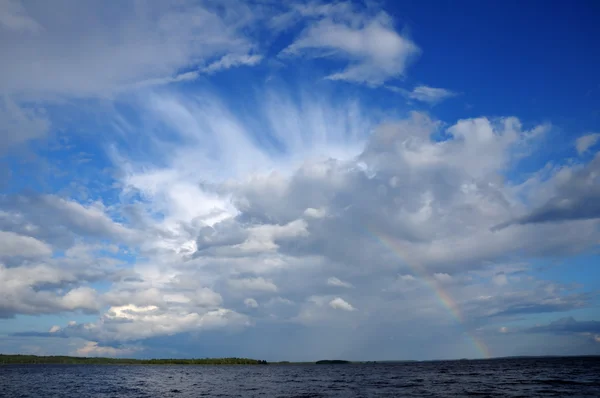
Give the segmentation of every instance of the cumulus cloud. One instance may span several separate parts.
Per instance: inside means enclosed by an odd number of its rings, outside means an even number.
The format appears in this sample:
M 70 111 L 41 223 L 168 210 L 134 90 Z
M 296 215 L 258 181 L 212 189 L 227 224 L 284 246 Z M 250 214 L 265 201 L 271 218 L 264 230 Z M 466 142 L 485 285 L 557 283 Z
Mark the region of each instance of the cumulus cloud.
M 49 333 L 55 333 L 61 330 L 60 326 L 56 325 L 55 325 L 50 328 Z
M 355 309 L 352 305 L 341 298 L 337 297 L 330 301 L 329 304 L 330 307 L 337 310 L 350 311 L 355 311 Z
M 90 314 L 99 312 L 105 301 L 91 285 L 98 282 L 115 283 L 135 276 L 134 272 L 119 267 L 120 262 L 113 257 L 120 253 L 109 252 L 109 247 L 100 244 L 94 245 L 79 244 L 74 246 L 57 256 L 52 250 L 44 256 L 36 256 L 32 249 L 29 254 L 20 253 L 16 255 L 3 257 L 0 261 L 0 317 L 12 317 L 17 314 L 47 314 L 76 311 Z M 49 246 L 43 244 L 44 251 L 49 250 Z
M 139 348 L 133 347 L 124 347 L 100 346 L 97 342 L 91 341 L 87 341 L 85 345 L 79 348 L 75 352 L 75 356 L 92 357 L 119 357 L 133 354 L 137 351 L 139 351 Z
M 327 94 L 309 84 L 299 93 L 272 81 L 239 99 L 197 78 L 227 69 L 260 64 L 270 53 L 252 40 L 257 24 L 266 23 L 289 42 L 278 60 L 296 62 L 296 57 L 323 58 L 344 64 L 327 77 L 377 87 L 403 75 L 420 48 L 405 35 L 399 34 L 390 16 L 371 6 L 361 9 L 352 3 L 286 3 L 273 21 L 265 22 L 275 11 L 233 1 L 224 4 L 179 2 L 177 6 L 140 2 L 120 9 L 84 2 L 73 6 L 59 1 L 53 14 L 41 3 L 3 3 L 0 12 L 1 39 L 24 44 L 10 47 L 0 70 L 3 104 L 0 108 L 0 130 L 9 123 L 11 136 L 0 143 L 0 150 L 56 132 L 55 113 L 42 110 L 49 100 L 86 105 L 90 97 L 104 96 L 106 102 L 95 100 L 85 116 L 101 119 L 102 147 L 93 135 L 80 140 L 107 157 L 89 188 L 90 199 L 75 199 L 54 179 L 42 193 L 7 191 L 0 197 L 0 317 L 68 313 L 98 314 L 96 320 L 51 327 L 50 332 L 32 332 L 28 336 L 82 339 L 81 355 L 122 355 L 153 339 L 234 330 L 257 341 L 287 327 L 288 346 L 302 346 L 303 355 L 326 351 L 339 355 L 370 350 L 371 342 L 388 340 L 387 330 L 404 330 L 408 341 L 440 341 L 428 331 L 445 330 L 450 337 L 483 326 L 500 333 L 514 330 L 510 322 L 589 307 L 593 297 L 572 286 L 539 279 L 526 262 L 585 253 L 598 244 L 598 158 L 581 157 L 570 164 L 549 166 L 522 180 L 507 178 L 519 173 L 518 162 L 534 153 L 549 125 L 530 126 L 513 116 L 441 120 L 417 111 L 402 117 L 351 97 Z M 418 85 L 407 97 L 432 104 L 454 94 L 444 89 Z M 273 352 L 285 348 L 283 342 L 266 337 Z M 200 94 L 178 89 L 193 79 Z M 586 154 L 594 144 L 588 137 L 577 148 Z M 452 314 L 438 301 L 441 296 L 452 306 Z M 37 65 L 45 65 L 47 74 L 34 73 Z M 590 324 L 581 333 L 595 333 Z M 67 175 L 77 177 L 79 170 L 69 170 Z
M 120 242 L 132 242 L 135 238 L 135 233 L 121 224 L 115 221 L 106 213 L 107 209 L 102 202 L 96 202 L 86 205 L 54 195 L 1 195 L 0 204 L 5 213 L 0 213 L 0 223 L 4 224 L 5 228 L 41 239 L 62 243 L 75 235 L 104 239 L 111 239 Z
M 581 220 L 596 219 L 600 217 L 600 152 L 591 162 L 584 166 L 566 167 L 558 171 L 553 188 L 553 195 L 544 203 L 527 214 L 510 221 L 497 225 L 494 230 L 502 229 L 515 224 L 519 225 L 562 222 L 573 220 Z
M 46 257 L 52 255 L 52 248 L 45 243 L 32 237 L 19 235 L 13 232 L 4 231 L 0 231 L 0 256 L 13 256 L 36 257 Z
M 88 287 L 81 286 L 65 291 L 59 287 L 67 287 L 73 283 L 85 283 L 86 279 L 91 280 L 95 279 L 94 275 L 85 275 L 85 271 L 79 272 L 54 266 L 50 264 L 25 265 L 8 268 L 0 263 L 0 318 L 12 317 L 16 314 L 47 314 L 71 311 L 82 311 L 86 313 L 97 313 L 100 307 L 100 303 L 94 290 Z
M 256 300 L 252 298 L 248 298 L 244 300 L 244 305 L 249 308 L 256 308 L 259 306 Z
M 363 142 L 355 155 L 337 158 L 307 157 L 301 162 L 279 160 L 250 141 L 251 130 L 229 126 L 232 140 L 216 143 L 214 156 L 233 162 L 215 178 L 211 168 L 203 169 L 203 152 L 192 153 L 200 144 L 177 144 L 161 166 L 148 166 L 149 159 L 132 160 L 117 150 L 114 159 L 121 171 L 122 206 L 129 221 L 114 221 L 112 214 L 102 203 L 83 204 L 53 196 L 4 197 L 5 225 L 18 233 L 31 235 L 37 239 L 50 239 L 53 226 L 90 240 L 113 239 L 138 248 L 146 258 L 137 261 L 130 275 L 113 281 L 109 291 L 96 298 L 91 290 L 80 287 L 81 281 L 96 277 L 117 278 L 108 273 L 90 277 L 76 273 L 60 274 L 60 266 L 23 284 L 18 297 L 26 297 L 39 285 L 72 283 L 70 290 L 32 294 L 28 299 L 6 305 L 3 313 L 47 313 L 75 310 L 100 312 L 99 322 L 69 325 L 51 334 L 108 344 L 218 328 L 244 328 L 256 322 L 296 321 L 311 327 L 356 310 L 351 303 L 360 300 L 361 317 L 385 309 L 433 323 L 444 317 L 425 280 L 432 279 L 453 297 L 467 322 L 504 320 L 525 314 L 566 311 L 587 306 L 589 297 L 533 280 L 514 282 L 515 273 L 507 266 L 471 280 L 470 274 L 517 251 L 539 256 L 566 253 L 585 248 L 598 240 L 595 224 L 572 224 L 558 228 L 550 225 L 492 232 L 488 230 L 516 212 L 529 209 L 519 199 L 523 192 L 531 192 L 530 181 L 520 186 L 505 185 L 496 175 L 529 150 L 542 125 L 525 131 L 516 118 L 461 120 L 446 127 L 447 140 L 431 140 L 442 124 L 423 114 L 413 113 L 406 119 L 379 125 L 371 136 L 349 139 L 356 117 L 365 129 L 373 124 L 368 119 L 322 107 L 321 112 L 334 121 L 324 133 L 351 146 Z M 193 143 L 211 135 L 214 129 L 203 131 L 206 122 L 219 123 L 215 115 L 229 114 L 225 107 L 171 97 L 158 97 L 151 101 L 156 117 L 185 137 L 188 130 Z M 258 155 L 251 160 L 256 167 L 244 172 L 247 167 L 232 151 L 229 146 Z M 95 250 L 70 247 L 69 256 L 86 259 Z M 353 288 L 348 297 L 327 296 L 333 287 Z M 282 142 L 294 149 L 304 147 L 289 135 Z M 285 109 L 302 119 L 308 117 L 291 104 Z M 305 155 L 324 141 L 310 140 Z M 264 306 L 249 296 L 265 296 Z M 24 264 L 8 272 L 26 272 Z M 409 304 L 417 301 L 422 304 L 417 311 Z M 252 317 L 241 313 L 253 307 Z M 23 274 L 10 279 L 27 280 Z M 285 165 L 275 173 L 272 166 Z M 285 299 L 268 296 L 280 293 Z
M 250 322 L 247 316 L 228 309 L 198 310 L 182 307 L 161 308 L 151 305 L 141 306 L 129 305 L 110 307 L 96 322 L 79 324 L 71 323 L 52 332 L 47 334 L 49 336 L 67 338 L 81 338 L 105 345 L 112 345 L 119 342 L 134 342 L 154 337 L 169 336 L 187 332 L 198 332 L 228 328 L 232 330 L 243 328 L 249 326 Z M 29 335 L 29 333 L 22 333 L 18 335 Z
M 84 308 L 93 310 L 98 312 L 100 305 L 97 294 L 95 290 L 88 287 L 78 287 L 72 290 L 71 290 L 62 298 L 62 302 L 65 307 L 70 310 L 74 310 L 80 308 Z

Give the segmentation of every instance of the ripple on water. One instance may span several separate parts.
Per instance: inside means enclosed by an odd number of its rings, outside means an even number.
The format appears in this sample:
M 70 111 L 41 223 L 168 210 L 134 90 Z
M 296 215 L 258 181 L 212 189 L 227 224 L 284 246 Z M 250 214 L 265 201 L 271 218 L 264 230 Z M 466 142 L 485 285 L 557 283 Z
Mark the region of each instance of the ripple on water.
M 278 365 L 260 366 L 166 366 L 14 365 L 0 367 L 0 397 L 31 398 L 45 397 L 52 398 L 66 396 L 84 398 L 130 398 L 171 397 L 175 398 L 202 397 L 280 397 L 284 398 L 331 397 L 396 397 L 439 396 L 458 397 L 469 396 L 522 397 L 567 396 L 571 398 L 582 397 L 600 397 L 600 358 L 557 358 L 551 359 L 509 359 L 484 361 L 422 362 L 399 364 L 376 364 L 345 366 Z

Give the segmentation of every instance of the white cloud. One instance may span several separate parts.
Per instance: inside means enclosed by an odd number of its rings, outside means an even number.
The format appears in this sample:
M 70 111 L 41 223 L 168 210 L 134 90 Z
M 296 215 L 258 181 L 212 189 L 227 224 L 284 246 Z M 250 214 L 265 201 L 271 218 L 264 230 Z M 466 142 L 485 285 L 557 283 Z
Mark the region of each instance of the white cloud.
M 75 3 L 62 0 L 49 5 L 44 2 L 23 4 L 3 1 L 0 10 L 0 24 L 6 28 L 0 39 L 0 46 L 6 50 L 0 70 L 0 87 L 9 93 L 88 96 L 105 95 L 121 88 L 154 79 L 168 78 L 178 75 L 183 69 L 204 64 L 212 71 L 241 64 L 251 64 L 259 61 L 253 53 L 255 45 L 243 32 L 253 21 L 253 14 L 244 3 L 231 0 L 226 8 L 220 11 L 208 2 L 198 3 L 183 1 L 176 5 L 150 2 L 140 2 L 128 5 L 84 1 Z M 19 42 L 18 46 L 9 44 Z
M 354 286 L 353 285 L 347 282 L 345 282 L 336 277 L 331 277 L 327 279 L 327 284 L 330 286 L 342 287 L 347 288 L 351 288 Z
M 327 213 L 325 209 L 320 209 L 308 208 L 304 211 L 304 215 L 308 217 L 317 218 L 321 218 L 325 216 L 326 216 Z
M 22 134 L 9 137 L 7 146 L 46 135 L 50 120 L 31 98 L 37 95 L 77 97 L 106 95 L 144 88 L 143 95 L 119 97 L 118 108 L 101 116 L 129 129 L 112 143 L 109 155 L 114 167 L 113 191 L 102 201 L 77 201 L 61 195 L 1 195 L 0 226 L 0 317 L 79 312 L 100 314 L 97 321 L 50 328 L 51 334 L 86 339 L 83 354 L 120 355 L 118 343 L 187 332 L 305 323 L 299 345 L 308 353 L 321 352 L 315 344 L 359 347 L 366 342 L 384 340 L 383 331 L 402 328 L 410 341 L 433 330 L 451 331 L 456 320 L 439 304 L 427 281 L 434 279 L 464 316 L 464 329 L 480 323 L 502 332 L 502 323 L 527 315 L 586 307 L 589 297 L 566 286 L 534 279 L 525 266 L 505 265 L 506 258 L 553 257 L 585 252 L 599 241 L 596 207 L 587 207 L 586 213 L 561 212 L 561 224 L 529 222 L 526 216 L 548 204 L 577 209 L 581 203 L 594 203 L 598 161 L 542 171 L 521 183 L 499 177 L 516 173 L 515 164 L 535 149 L 535 140 L 548 128 L 544 124 L 528 130 L 514 117 L 492 119 L 485 117 L 444 122 L 416 112 L 401 120 L 350 98 L 329 97 L 310 87 L 297 95 L 274 88 L 246 101 L 242 111 L 208 88 L 199 95 L 151 86 L 197 79 L 201 74 L 261 62 L 263 51 L 246 35 L 259 17 L 246 9 L 226 6 L 222 12 L 182 2 L 180 8 L 141 2 L 121 14 L 109 32 L 101 19 L 92 18 L 85 30 L 81 18 L 95 14 L 97 4 L 71 7 L 65 2 L 56 6 L 67 22 L 62 26 L 39 4 L 26 5 L 0 22 L 8 38 L 23 41 L 24 48 L 11 49 L 0 83 L 7 91 L 0 119 L 15 120 Z M 387 14 L 357 11 L 351 3 L 321 4 L 294 5 L 274 23 L 280 31 L 302 21 L 306 27 L 282 55 L 333 58 L 346 66 L 328 77 L 376 86 L 403 75 L 419 49 L 410 39 L 398 33 Z M 433 103 L 454 94 L 445 89 L 421 86 L 406 94 L 416 100 Z M 110 285 L 107 292 L 94 291 L 96 281 Z M 490 229 L 509 220 L 521 220 L 504 229 Z M 588 139 L 576 148 L 583 153 L 593 146 Z M 46 64 L 47 78 L 31 69 Z M 346 288 L 344 299 L 327 294 L 342 292 L 332 287 Z M 431 139 L 433 133 L 445 132 L 443 141 Z M 315 338 L 327 328 L 332 331 L 328 338 Z M 133 127 L 139 119 L 145 121 L 138 131 Z M 547 207 L 556 217 L 556 206 Z M 360 303 L 360 312 L 349 303 Z
M 62 297 L 62 302 L 64 307 L 71 310 L 80 309 L 86 309 L 94 311 L 98 311 L 100 308 L 100 302 L 98 298 L 97 292 L 93 289 L 88 287 L 78 287 L 70 291 Z
M 231 54 L 226 54 L 220 59 L 212 63 L 203 69 L 204 72 L 209 73 L 213 73 L 213 72 L 243 65 L 252 66 L 258 64 L 262 59 L 262 55 L 253 55 L 245 54 L 241 55 Z
M 438 281 L 438 282 L 445 283 L 452 281 L 452 276 L 446 273 L 434 273 L 433 275 L 434 279 Z
M 277 292 L 278 288 L 273 282 L 262 277 L 257 277 L 255 278 L 231 279 L 228 282 L 231 289 L 236 290 L 246 291 L 269 292 Z
M 111 307 L 103 316 L 99 322 L 85 325 L 81 328 L 75 327 L 68 327 L 64 329 L 68 335 L 87 337 L 112 341 L 129 341 L 143 339 L 156 336 L 172 335 L 188 331 L 198 331 L 225 328 L 246 327 L 249 323 L 247 317 L 234 311 L 222 308 L 200 312 L 181 308 L 161 309 L 155 306 L 143 306 L 127 305 L 119 307 Z
M 249 308 L 256 308 L 259 306 L 256 300 L 252 298 L 248 298 L 244 300 L 244 305 Z
M 393 87 L 387 87 L 394 91 L 399 92 L 409 98 L 419 101 L 428 103 L 433 105 L 438 103 L 446 99 L 456 96 L 456 93 L 446 89 L 440 88 L 436 88 L 422 85 L 415 87 L 412 91 L 408 91 L 400 89 Z
M 414 276 L 410 275 L 400 275 L 399 274 L 398 279 L 402 281 L 406 281 L 411 282 L 416 280 L 416 278 Z
M 28 236 L 23 236 L 12 232 L 0 231 L 0 256 L 12 256 L 37 257 L 46 257 L 52 255 L 52 248 L 44 242 Z
M 382 12 L 374 16 L 370 16 L 357 14 L 348 9 L 344 13 L 333 16 L 328 15 L 309 25 L 299 37 L 281 53 L 287 56 L 295 56 L 330 57 L 345 60 L 350 64 L 342 71 L 329 75 L 327 79 L 336 80 L 342 80 L 376 86 L 383 84 L 387 80 L 402 76 L 410 60 L 420 53 L 420 49 L 409 39 L 398 34 L 395 30 L 390 17 Z
M 507 284 L 508 283 L 507 276 L 504 274 L 498 274 L 493 277 L 493 283 L 499 286 L 502 286 Z
M 585 153 L 597 143 L 600 139 L 600 133 L 591 133 L 577 138 L 576 143 L 576 148 L 579 155 L 581 155 Z
M 55 333 L 61 330 L 61 328 L 57 325 L 52 326 L 49 330 L 49 333 Z
M 330 307 L 337 310 L 350 311 L 355 311 L 355 309 L 352 305 L 341 298 L 337 297 L 330 301 L 329 304 Z
M 93 289 L 83 286 L 76 287 L 66 292 L 51 288 L 58 286 L 67 286 L 71 283 L 85 283 L 86 279 L 95 279 L 95 275 L 84 275 L 93 270 L 69 270 L 66 264 L 62 267 L 56 265 L 44 264 L 31 265 L 27 264 L 8 268 L 0 263 L 0 318 L 13 316 L 17 314 L 47 314 L 74 311 L 82 311 L 86 313 L 95 313 L 99 310 L 101 303 Z
M 44 137 L 50 128 L 50 122 L 43 109 L 31 106 L 19 105 L 7 95 L 2 96 L 2 92 L 0 90 L 0 155 L 7 151 L 8 148 L 23 144 L 31 140 L 38 139 Z
M 441 284 L 456 301 L 467 321 L 517 316 L 525 311 L 552 312 L 585 307 L 585 297 L 525 278 L 513 282 L 515 271 L 506 266 L 472 278 L 470 274 L 517 252 L 539 257 L 582 250 L 598 240 L 597 225 L 591 222 L 556 226 L 521 226 L 513 231 L 489 231 L 491 227 L 540 202 L 542 185 L 529 181 L 519 185 L 505 184 L 496 174 L 511 167 L 515 159 L 530 150 L 537 129 L 525 131 L 516 118 L 462 120 L 447 126 L 448 140 L 436 142 L 429 137 L 443 125 L 421 114 L 380 126 L 367 137 L 372 122 L 359 111 L 347 114 L 325 106 L 314 107 L 315 112 L 302 112 L 296 104 L 279 105 L 280 116 L 268 120 L 285 127 L 290 113 L 297 118 L 281 141 L 302 155 L 302 162 L 275 155 L 255 145 L 243 119 L 232 118 L 226 106 L 162 95 L 151 100 L 157 124 L 164 123 L 183 138 L 172 143 L 159 165 L 151 157 L 128 158 L 126 148 L 116 148 L 114 159 L 120 169 L 121 202 L 110 207 L 98 202 L 86 205 L 54 196 L 32 197 L 4 197 L 1 222 L 17 235 L 29 234 L 41 242 L 53 239 L 52 225 L 91 242 L 115 238 L 143 254 L 125 279 L 112 271 L 90 276 L 72 271 L 65 263 L 0 269 L 12 290 L 0 289 L 0 310 L 4 316 L 72 311 L 99 311 L 91 302 L 111 306 L 96 322 L 68 326 L 55 332 L 105 344 L 216 328 L 235 329 L 266 322 L 300 322 L 311 328 L 326 324 L 334 328 L 358 301 L 361 309 L 356 312 L 356 326 L 365 325 L 365 316 L 374 324 L 385 322 L 373 313 L 392 313 L 399 324 L 417 319 L 427 325 L 450 321 L 422 279 L 431 278 L 448 283 Z M 63 261 L 90 263 L 98 250 L 114 253 L 109 247 L 68 243 Z M 321 114 L 317 125 L 326 138 L 302 141 L 303 120 Z M 93 292 L 81 288 L 91 279 L 111 281 L 111 289 L 94 300 Z M 216 138 L 212 159 L 219 159 L 218 178 L 203 152 L 217 130 L 231 136 Z M 333 286 L 352 287 L 347 297 L 328 296 Z M 336 156 L 311 156 L 317 147 Z M 60 293 L 37 287 L 66 286 Z M 113 220 L 115 214 L 127 214 L 128 222 Z M 352 131 L 356 119 L 366 133 Z M 506 275 L 510 283 L 502 283 L 495 275 Z M 523 195 L 533 198 L 528 205 L 521 202 Z M 252 296 L 265 302 L 255 308 Z M 550 180 L 569 178 L 550 175 Z M 274 293 L 287 298 L 273 298 Z
M 116 222 L 107 214 L 107 210 L 103 203 L 98 201 L 85 205 L 73 200 L 66 199 L 55 195 L 32 195 L 8 196 L 0 196 L 0 204 L 16 221 L 19 225 L 27 224 L 28 228 L 20 232 L 27 232 L 37 237 L 42 237 L 49 240 L 56 239 L 74 234 L 93 237 L 118 240 L 119 242 L 130 243 L 136 239 L 135 232 Z
M 0 27 L 10 31 L 16 31 L 30 33 L 36 33 L 44 29 L 33 19 L 28 15 L 26 10 L 19 0 L 4 0 L 0 2 Z
M 79 356 L 88 357 L 117 357 L 134 354 L 140 348 L 132 347 L 118 348 L 110 346 L 100 346 L 97 342 L 91 341 L 87 341 L 85 345 L 79 348 L 75 351 L 75 355 Z

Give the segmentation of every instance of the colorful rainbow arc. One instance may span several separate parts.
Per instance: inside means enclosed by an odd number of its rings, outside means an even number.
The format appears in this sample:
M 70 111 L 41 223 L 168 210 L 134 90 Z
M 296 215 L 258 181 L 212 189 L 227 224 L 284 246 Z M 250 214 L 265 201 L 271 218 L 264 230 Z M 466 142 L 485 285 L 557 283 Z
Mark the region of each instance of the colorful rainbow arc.
M 397 256 L 415 272 L 418 276 L 424 280 L 426 284 L 434 293 L 439 300 L 443 307 L 447 308 L 451 314 L 455 317 L 459 324 L 464 325 L 465 321 L 464 317 L 457 302 L 446 292 L 441 284 L 427 272 L 424 266 L 408 260 L 405 257 L 402 250 L 394 240 L 378 232 L 371 228 L 366 228 L 372 237 Z M 473 333 L 468 330 L 465 331 L 470 338 L 477 351 L 485 358 L 491 358 L 489 349 L 484 342 Z

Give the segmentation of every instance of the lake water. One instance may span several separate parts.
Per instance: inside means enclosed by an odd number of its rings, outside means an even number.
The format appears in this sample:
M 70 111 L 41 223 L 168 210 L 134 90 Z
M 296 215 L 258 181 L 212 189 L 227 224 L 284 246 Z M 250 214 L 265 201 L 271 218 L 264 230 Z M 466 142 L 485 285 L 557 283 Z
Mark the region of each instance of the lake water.
M 600 397 L 600 358 L 563 358 L 559 359 L 509 359 L 478 361 L 447 361 L 394 364 L 338 365 L 197 366 L 165 365 L 10 365 L 0 366 L 0 397 L 19 398 L 86 397 L 173 397 L 177 398 L 198 397 L 460 397 L 468 396 L 491 397 Z

